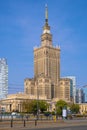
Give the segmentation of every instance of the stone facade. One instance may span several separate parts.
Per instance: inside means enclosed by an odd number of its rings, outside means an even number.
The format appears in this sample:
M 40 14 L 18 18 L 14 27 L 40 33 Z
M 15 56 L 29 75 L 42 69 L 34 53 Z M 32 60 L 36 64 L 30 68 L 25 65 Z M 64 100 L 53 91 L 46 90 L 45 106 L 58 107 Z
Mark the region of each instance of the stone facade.
M 46 18 L 44 27 L 43 28 L 43 34 L 41 36 L 41 46 L 37 48 L 34 48 L 34 76 L 36 80 L 36 82 L 40 80 L 37 79 L 41 76 L 43 77 L 42 85 L 40 85 L 44 88 L 43 92 L 46 88 L 48 92 L 46 93 L 44 93 L 46 97 L 47 94 L 50 96 L 46 98 L 56 98 L 58 97 L 58 93 L 56 88 L 59 88 L 59 84 L 60 72 L 60 48 L 58 47 L 54 47 L 52 44 L 52 35 L 50 31 L 50 26 L 48 24 L 48 18 Z M 37 84 L 37 85 L 39 89 L 39 81 Z M 47 80 L 49 82 L 47 83 Z M 46 82 L 45 82 L 43 81 L 46 81 Z M 49 87 L 49 91 L 48 89 Z M 53 88 L 53 92 L 52 90 Z
M 80 109 L 80 113 L 83 114 L 87 114 L 87 103 L 81 103 L 80 105 L 79 103 Z
M 27 100 L 37 100 L 37 96 L 28 94 L 20 93 L 16 93 L 18 94 L 12 94 L 7 96 L 7 98 L 0 101 L 0 105 L 2 109 L 3 107 L 6 112 L 10 112 L 15 111 L 22 112 L 22 103 Z M 45 98 L 41 96 L 41 98 L 39 95 L 40 100 L 45 100 Z
M 53 93 L 52 88 L 51 79 L 47 77 L 41 76 L 36 79 L 38 80 L 32 79 L 25 79 L 25 83 L 24 81 L 25 87 L 24 91 L 27 95 L 28 94 L 38 97 L 36 96 L 43 97 L 45 98 L 43 99 L 52 99 L 52 94 L 53 96 L 52 91 Z
M 71 100 L 70 93 L 70 79 L 66 78 L 61 78 L 60 81 L 60 92 L 59 90 L 60 94 L 60 99 L 62 99 L 66 101 L 67 102 L 69 102 Z
M 43 32 L 41 36 L 41 43 L 40 47 L 34 48 L 34 78 L 32 79 L 25 79 L 24 84 L 24 89 L 26 94 L 39 95 L 47 99 L 52 99 L 50 100 L 57 99 L 62 99 L 69 102 L 70 100 L 71 102 L 70 91 L 70 80 L 68 78 L 64 79 L 61 79 L 60 76 L 60 47 L 54 47 L 52 41 L 52 35 L 50 31 L 50 27 L 48 23 L 48 15 L 46 15 L 45 20 L 45 24 L 43 28 Z M 46 9 L 46 14 L 48 14 L 47 7 Z

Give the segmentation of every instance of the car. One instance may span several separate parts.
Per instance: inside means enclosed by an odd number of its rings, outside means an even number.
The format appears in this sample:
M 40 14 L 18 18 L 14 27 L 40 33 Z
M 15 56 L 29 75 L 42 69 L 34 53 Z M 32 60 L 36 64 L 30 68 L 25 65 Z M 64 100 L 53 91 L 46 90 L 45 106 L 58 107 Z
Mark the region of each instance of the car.
M 16 112 L 12 112 L 11 114 L 12 116 L 16 116 L 18 114 Z

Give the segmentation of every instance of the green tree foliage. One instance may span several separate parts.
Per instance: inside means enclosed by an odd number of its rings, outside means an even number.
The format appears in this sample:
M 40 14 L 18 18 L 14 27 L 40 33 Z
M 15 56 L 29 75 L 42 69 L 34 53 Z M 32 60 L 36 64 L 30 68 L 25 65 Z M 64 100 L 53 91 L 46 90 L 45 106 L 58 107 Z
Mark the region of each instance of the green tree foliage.
M 77 114 L 78 113 L 80 108 L 78 104 L 72 104 L 70 107 L 71 112 Z
M 47 102 L 46 101 L 42 101 L 32 100 L 31 101 L 27 100 L 22 103 L 23 112 L 32 113 L 36 114 L 37 113 L 37 109 L 42 113 L 47 110 L 47 109 L 49 106 Z
M 23 101 L 22 104 L 22 108 L 23 112 L 25 112 L 30 113 L 32 110 L 32 102 L 29 100 L 25 100 L 27 101 Z
M 39 107 L 42 114 L 45 110 L 46 112 L 49 107 L 49 104 L 45 101 L 40 101 L 39 103 Z
M 62 115 L 62 112 L 63 108 L 67 108 L 67 103 L 65 101 L 61 100 L 59 100 L 58 102 L 57 100 L 55 107 L 56 105 L 56 112 L 58 115 Z

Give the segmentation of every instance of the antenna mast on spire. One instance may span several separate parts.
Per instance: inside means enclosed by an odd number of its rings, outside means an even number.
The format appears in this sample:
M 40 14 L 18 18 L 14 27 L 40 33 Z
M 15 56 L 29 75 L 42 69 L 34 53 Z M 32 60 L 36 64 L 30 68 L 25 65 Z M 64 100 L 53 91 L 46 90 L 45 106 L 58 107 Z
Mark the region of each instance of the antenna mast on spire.
M 46 3 L 45 8 L 45 20 L 47 24 L 48 22 L 48 8 Z

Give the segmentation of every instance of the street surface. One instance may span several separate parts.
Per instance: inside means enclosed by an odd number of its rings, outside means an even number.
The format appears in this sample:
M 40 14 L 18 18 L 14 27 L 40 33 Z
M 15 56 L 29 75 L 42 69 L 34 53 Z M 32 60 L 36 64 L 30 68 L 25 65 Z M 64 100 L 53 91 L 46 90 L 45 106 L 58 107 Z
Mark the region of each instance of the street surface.
M 36 130 L 34 129 L 39 130 L 87 130 L 87 119 L 83 120 L 59 120 L 55 121 L 51 120 L 50 122 L 50 120 L 42 121 L 40 120 L 36 122 L 34 121 L 25 121 L 27 122 L 21 121 L 16 121 L 14 120 L 13 122 L 9 121 L 4 121 L 0 122 L 0 130 Z
M 57 128 L 59 127 L 53 128 L 40 128 L 40 130 L 87 130 L 87 125 L 85 126 L 73 126 L 67 127 L 63 127 Z M 30 130 L 34 130 L 36 129 L 32 129 Z M 25 129 L 28 130 L 30 129 Z M 38 128 L 38 130 L 39 130 L 39 129 Z

